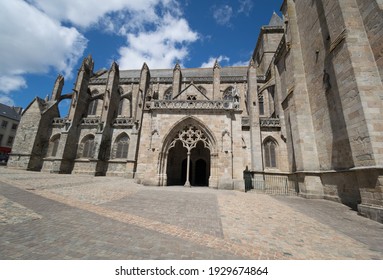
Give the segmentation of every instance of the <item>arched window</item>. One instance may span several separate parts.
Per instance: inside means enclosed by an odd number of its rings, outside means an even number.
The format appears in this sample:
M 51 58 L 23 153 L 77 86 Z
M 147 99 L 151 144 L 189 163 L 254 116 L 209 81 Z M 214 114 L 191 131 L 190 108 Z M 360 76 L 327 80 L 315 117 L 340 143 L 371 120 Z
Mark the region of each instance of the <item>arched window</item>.
M 49 144 L 48 152 L 48 156 L 55 157 L 57 153 L 58 148 L 60 139 L 60 135 L 56 135 L 52 137 Z
M 114 157 L 112 158 L 125 159 L 126 159 L 128 155 L 129 143 L 130 141 L 129 136 L 124 133 L 117 138 L 114 144 Z
M 94 156 L 95 143 L 93 135 L 89 135 L 84 137 L 81 143 L 80 148 L 81 149 L 80 154 L 82 158 L 93 158 Z
M 234 88 L 231 86 L 230 86 L 224 91 L 223 96 L 223 100 L 232 101 L 233 101 L 234 93 Z
M 118 111 L 118 115 L 123 115 L 123 105 L 124 99 L 121 99 L 119 103 Z
M 172 100 L 172 93 L 173 95 L 172 87 L 171 87 L 167 89 L 164 94 L 164 100 Z
M 260 94 L 258 97 L 259 113 L 260 115 L 264 115 L 264 99 L 263 94 Z
M 88 116 L 92 115 L 96 115 L 97 109 L 98 100 L 96 99 L 94 100 L 93 100 L 89 103 L 88 110 Z
M 275 168 L 277 167 L 276 150 L 276 146 L 275 142 L 271 139 L 267 139 L 264 143 L 264 152 L 265 162 L 265 166 L 269 168 Z
M 120 100 L 118 110 L 118 116 L 131 117 L 132 115 L 132 111 L 131 96 L 125 96 Z

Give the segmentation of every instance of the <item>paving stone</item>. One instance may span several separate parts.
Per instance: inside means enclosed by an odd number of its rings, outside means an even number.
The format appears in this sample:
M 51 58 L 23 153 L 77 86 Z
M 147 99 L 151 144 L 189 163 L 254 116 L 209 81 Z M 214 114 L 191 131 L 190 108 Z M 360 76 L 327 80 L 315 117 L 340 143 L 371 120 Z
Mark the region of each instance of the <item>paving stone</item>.
M 308 200 L 296 197 L 273 197 L 265 195 L 203 188 L 163 187 L 145 187 L 123 178 L 96 177 L 75 175 L 66 176 L 32 172 L 33 180 L 29 180 L 31 172 L 2 168 L 0 179 L 0 213 L 8 213 L 6 220 L 17 219 L 17 223 L 0 223 L 0 259 L 7 259 L 378 259 L 383 260 L 382 229 L 381 224 L 359 216 L 353 211 L 342 204 L 321 200 Z

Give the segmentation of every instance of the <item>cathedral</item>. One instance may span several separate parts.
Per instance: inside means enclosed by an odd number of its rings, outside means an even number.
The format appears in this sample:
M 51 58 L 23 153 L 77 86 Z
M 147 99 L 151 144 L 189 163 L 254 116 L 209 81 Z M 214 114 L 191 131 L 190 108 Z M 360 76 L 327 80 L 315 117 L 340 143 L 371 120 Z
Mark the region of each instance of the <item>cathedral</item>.
M 261 28 L 255 48 L 247 66 L 221 67 L 217 61 L 212 68 L 183 68 L 177 63 L 173 69 L 152 69 L 146 63 L 138 70 L 123 70 L 114 62 L 108 70 L 95 70 L 92 57 L 86 57 L 82 62 L 73 91 L 69 93 L 62 93 L 64 78 L 58 75 L 51 95 L 46 100 L 36 97 L 24 111 L 8 163 L 8 167 L 44 172 L 88 174 L 99 176 L 124 176 L 144 185 L 165 186 L 203 186 L 211 188 L 245 191 L 251 190 L 279 194 L 296 194 L 302 197 L 328 199 L 349 205 L 371 219 L 383 222 L 383 6 L 380 0 L 314 1 L 285 0 L 281 7 L 282 18 L 274 12 L 269 23 Z M 69 113 L 59 112 L 59 103 L 66 99 L 70 100 Z

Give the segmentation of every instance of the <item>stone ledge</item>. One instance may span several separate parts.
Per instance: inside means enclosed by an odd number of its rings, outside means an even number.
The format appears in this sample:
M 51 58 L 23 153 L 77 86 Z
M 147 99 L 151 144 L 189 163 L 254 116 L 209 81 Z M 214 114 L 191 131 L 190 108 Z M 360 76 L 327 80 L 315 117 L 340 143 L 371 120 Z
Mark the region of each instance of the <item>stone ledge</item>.
M 380 223 L 383 223 L 383 208 L 376 206 L 371 205 L 359 204 L 358 206 L 358 210 L 359 214 L 372 220 L 376 221 Z

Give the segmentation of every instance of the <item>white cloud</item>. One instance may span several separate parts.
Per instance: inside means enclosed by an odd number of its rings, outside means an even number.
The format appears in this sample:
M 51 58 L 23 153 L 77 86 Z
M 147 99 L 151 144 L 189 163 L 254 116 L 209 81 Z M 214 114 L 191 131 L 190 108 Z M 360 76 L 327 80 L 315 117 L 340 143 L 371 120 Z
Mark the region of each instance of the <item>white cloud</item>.
M 248 66 L 249 65 L 249 61 L 238 61 L 234 63 L 230 66 Z
M 8 93 L 14 90 L 20 89 L 21 88 L 25 88 L 27 87 L 25 79 L 21 76 L 15 75 L 11 76 L 0 76 L 0 88 L 1 92 Z
M 126 45 L 118 49 L 120 68 L 140 68 L 145 61 L 152 68 L 167 67 L 173 67 L 176 61 L 181 61 L 187 59 L 189 52 L 188 45 L 199 39 L 199 35 L 191 29 L 183 15 L 178 0 L 54 0 L 14 0 L 12 1 L 0 1 L 0 92 L 6 93 L 27 87 L 24 75 L 44 73 L 54 70 L 63 74 L 67 77 L 71 77 L 74 67 L 83 55 L 88 42 L 82 33 L 90 29 L 112 33 L 116 36 L 126 37 Z M 9 97 L 4 95 L 7 99 L 9 104 Z
M 217 57 L 209 57 L 208 61 L 202 63 L 200 67 L 203 68 L 212 68 L 214 65 L 216 60 L 222 66 L 247 66 L 249 65 L 249 61 L 239 61 L 232 63 L 228 63 L 230 62 L 230 58 L 226 56 L 222 55 L 221 55 Z
M 136 33 L 127 33 L 127 46 L 121 47 L 119 50 L 120 57 L 119 62 L 121 69 L 141 68 L 144 62 L 148 63 L 149 68 L 172 68 L 177 60 L 181 61 L 187 58 L 188 52 L 187 46 L 198 39 L 198 34 L 190 29 L 189 25 L 185 19 L 176 17 L 168 13 L 163 17 L 162 21 L 157 23 L 154 30 L 146 30 Z
M 23 74 L 32 73 L 43 73 L 48 71 L 53 68 L 69 77 L 74 66 L 82 55 L 87 43 L 86 39 L 74 28 L 63 27 L 59 22 L 50 18 L 42 12 L 29 4 L 21 0 L 0 1 L 0 73 L 2 88 L 1 86 L 0 91 L 7 92 L 25 87 L 26 83 L 22 76 Z
M 238 0 L 239 2 L 239 8 L 237 12 L 239 13 L 243 13 L 247 15 L 249 15 L 249 14 L 253 7 L 253 3 L 254 4 L 252 0 Z
M 14 106 L 15 105 L 14 102 L 9 96 L 0 94 L 0 103 L 10 106 Z
M 210 57 L 207 62 L 202 63 L 200 67 L 203 68 L 212 68 L 214 65 L 216 60 L 220 64 L 226 61 L 228 63 L 230 60 L 230 58 L 226 56 L 222 55 L 218 56 L 220 57 Z
M 148 11 L 162 0 L 107 0 L 109 1 L 101 0 L 54 0 L 56 1 L 48 0 L 29 0 L 45 13 L 51 17 L 61 21 L 67 21 L 84 28 L 96 23 L 106 14 L 110 12 L 122 10 L 139 11 Z M 170 1 L 164 1 L 165 3 Z
M 233 15 L 233 10 L 231 6 L 227 5 L 225 5 L 218 7 L 214 6 L 213 9 L 213 16 L 216 22 L 220 25 L 225 25 L 229 24 L 231 19 Z
M 233 7 L 234 6 L 226 5 L 228 4 L 219 6 L 213 5 L 211 9 L 213 10 L 213 17 L 217 24 L 225 26 L 231 26 L 231 20 L 236 17 L 241 15 L 242 14 L 246 14 L 244 15 L 249 16 L 251 9 L 252 11 L 253 5 L 254 5 L 253 0 L 238 0 L 237 4 L 238 6 L 239 7 L 235 8 L 236 12 L 233 11 Z

